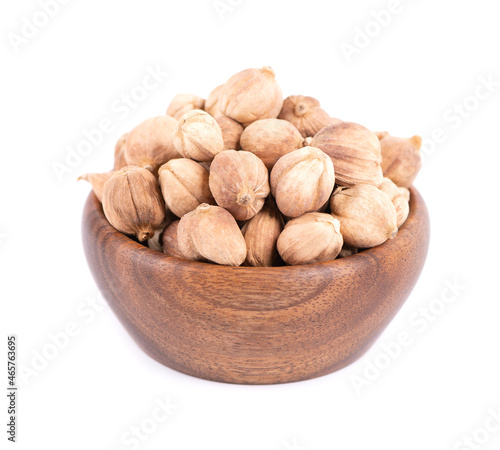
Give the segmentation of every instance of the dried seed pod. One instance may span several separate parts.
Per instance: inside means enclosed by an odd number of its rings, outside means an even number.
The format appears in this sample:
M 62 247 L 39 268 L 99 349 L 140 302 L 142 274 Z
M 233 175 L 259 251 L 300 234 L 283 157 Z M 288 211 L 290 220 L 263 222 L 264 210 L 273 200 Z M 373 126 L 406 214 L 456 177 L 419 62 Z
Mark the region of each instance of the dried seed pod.
M 381 164 L 384 176 L 390 178 L 397 186 L 402 187 L 409 188 L 415 179 L 421 167 L 421 159 L 420 150 L 422 142 L 420 136 L 414 136 L 408 139 L 387 135 L 380 140 L 382 156 L 382 162 Z
M 386 193 L 392 201 L 398 194 L 399 189 L 398 187 L 390 178 L 384 177 L 382 182 L 379 187 L 379 189 Z
M 399 229 L 406 221 L 409 215 L 410 210 L 409 201 L 409 190 L 405 188 L 400 188 L 400 193 L 392 200 L 396 210 L 397 216 L 397 225 Z
M 397 215 L 397 223 L 398 229 L 405 222 L 409 214 L 409 209 L 410 191 L 406 188 L 400 188 L 390 179 L 384 176 L 383 182 L 380 186 L 379 189 L 387 194 L 393 203 L 395 207 Z
M 371 184 L 379 187 L 383 177 L 381 166 L 381 152 L 380 143 L 375 134 L 363 126 L 349 122 L 341 122 L 343 123 L 329 125 L 320 130 L 314 137 L 311 145 L 319 148 L 331 157 L 335 168 L 337 184 L 344 186 L 352 186 L 358 184 Z
M 332 192 L 335 182 L 335 173 L 332 161 L 326 154 L 317 148 L 311 147 L 305 147 L 287 154 L 280 158 L 271 171 L 271 190 L 280 211 L 287 217 L 297 217 L 307 212 L 318 211 L 327 201 Z
M 206 260 L 225 265 L 238 266 L 244 262 L 247 252 L 245 240 L 233 216 L 223 208 L 204 204 L 181 218 L 177 229 L 179 249 L 186 258 L 192 260 Z
M 232 76 L 224 85 L 221 91 L 219 99 L 219 106 L 221 113 L 247 126 L 256 120 L 268 118 L 275 118 L 279 115 L 283 104 L 282 91 L 275 79 L 275 72 L 269 67 L 264 67 L 261 69 L 247 69 Z
M 120 137 L 116 143 L 114 153 L 114 170 L 119 170 L 127 165 L 125 157 L 125 146 L 127 138 L 129 133 L 125 133 Z
M 240 150 L 240 138 L 243 132 L 243 126 L 239 123 L 228 117 L 221 115 L 216 116 L 216 120 L 220 127 L 222 133 L 224 144 L 224 150 Z
M 208 182 L 209 178 L 209 172 L 198 163 L 192 160 L 183 158 L 181 159 L 174 159 L 161 166 L 159 170 L 159 181 L 164 200 L 167 206 L 176 216 L 180 217 L 193 210 L 203 203 L 215 204 L 215 201 L 210 191 Z
M 160 166 L 171 159 L 182 157 L 175 148 L 172 141 L 177 125 L 177 121 L 173 118 L 169 116 L 160 116 L 147 119 L 132 130 L 127 137 L 125 147 L 125 158 L 128 165 L 133 165 L 145 168 L 155 173 Z
M 220 95 L 224 86 L 223 84 L 213 89 L 208 96 L 205 102 L 204 110 L 208 113 L 214 118 L 222 114 L 218 106 L 219 100 Z
M 152 237 L 165 218 L 165 205 L 155 176 L 148 170 L 134 166 L 127 166 L 116 172 L 105 184 L 102 197 L 104 214 L 112 226 L 121 232 L 130 235 L 135 235 L 141 242 Z
M 179 121 L 173 140 L 175 147 L 180 154 L 186 158 L 192 159 L 196 161 L 211 161 L 217 153 L 223 151 L 224 147 L 224 143 L 221 129 L 216 120 L 204 111 L 198 110 L 192 110 L 183 115 Z
M 267 169 L 262 161 L 252 153 L 244 151 L 227 150 L 216 155 L 210 167 L 209 182 L 210 189 L 218 205 L 225 208 L 238 220 L 248 220 L 257 214 L 262 208 L 270 190 Z
M 382 140 L 384 137 L 389 135 L 389 133 L 385 131 L 376 131 L 375 134 L 379 140 Z
M 338 220 L 328 214 L 320 213 L 307 213 L 288 222 L 278 239 L 277 246 L 279 254 L 286 263 L 292 265 L 296 265 L 316 263 L 334 260 L 339 254 L 343 245 L 343 238 L 341 232 L 341 226 Z
M 181 258 L 186 258 L 179 248 L 178 233 L 178 227 L 181 220 L 175 220 L 167 227 L 165 229 L 161 237 L 163 245 L 163 253 L 170 256 Z
M 284 101 L 282 109 L 278 118 L 289 121 L 294 125 L 304 138 L 313 136 L 321 129 L 331 123 L 331 119 L 328 113 L 321 108 L 318 100 L 312 97 L 299 95 L 288 96 Z
M 387 240 L 395 237 L 398 231 L 396 210 L 390 198 L 386 193 L 371 185 L 365 184 L 360 184 L 350 188 L 338 187 L 332 196 L 330 204 L 332 215 L 340 221 L 345 244 L 359 248 L 370 248 L 381 244 Z
M 254 122 L 244 130 L 241 136 L 240 143 L 242 149 L 253 153 L 261 159 L 270 171 L 278 159 L 282 156 L 295 150 L 302 148 L 303 140 L 301 135 L 294 125 L 287 121 L 278 119 L 262 119 Z
M 339 124 L 343 122 L 342 120 L 337 118 L 332 117 L 331 116 L 329 125 L 334 125 Z
M 85 174 L 79 177 L 77 181 L 83 180 L 89 182 L 92 186 L 94 192 L 99 201 L 102 203 L 102 196 L 104 185 L 112 176 L 116 171 L 114 170 L 109 172 L 101 173 L 91 173 Z
M 205 101 L 203 98 L 193 94 L 177 94 L 172 100 L 168 106 L 166 114 L 178 120 L 187 112 L 192 110 L 203 109 L 205 105 Z
M 410 200 L 411 194 L 409 189 L 407 188 L 398 188 L 398 195 L 403 197 L 404 198 L 409 202 Z
M 243 226 L 242 230 L 247 246 L 247 256 L 245 261 L 248 265 L 258 267 L 272 267 L 278 256 L 277 248 L 276 246 L 278 238 L 284 227 L 284 222 L 282 217 L 274 202 L 270 200 L 264 206 L 262 210 L 258 213 Z

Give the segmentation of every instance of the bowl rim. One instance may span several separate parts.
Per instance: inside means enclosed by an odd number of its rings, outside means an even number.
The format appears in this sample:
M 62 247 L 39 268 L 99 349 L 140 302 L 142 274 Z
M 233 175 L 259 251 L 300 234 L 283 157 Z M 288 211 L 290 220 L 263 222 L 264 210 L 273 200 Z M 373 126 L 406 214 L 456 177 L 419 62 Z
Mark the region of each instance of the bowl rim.
M 268 271 L 277 274 L 316 268 L 331 268 L 336 266 L 341 267 L 355 262 L 359 262 L 361 258 L 383 258 L 384 253 L 399 249 L 399 242 L 403 240 L 403 236 L 410 234 L 420 218 L 424 217 L 428 220 L 426 205 L 421 195 L 415 187 L 410 186 L 410 210 L 407 220 L 399 229 L 397 236 L 375 247 L 364 249 L 360 252 L 347 257 L 328 261 L 309 264 L 265 267 L 245 266 L 233 266 L 221 265 L 214 263 L 188 260 L 174 256 L 170 256 L 152 249 L 115 229 L 108 221 L 104 214 L 101 202 L 97 198 L 92 190 L 89 194 L 85 208 L 86 213 L 88 208 L 94 211 L 98 216 L 97 220 L 100 232 L 106 232 L 108 239 L 114 239 L 113 245 L 128 245 L 127 252 L 147 252 L 149 258 L 156 258 L 164 263 L 173 263 L 205 270 L 222 271 L 236 271 L 242 272 Z M 89 219 L 84 215 L 83 220 Z

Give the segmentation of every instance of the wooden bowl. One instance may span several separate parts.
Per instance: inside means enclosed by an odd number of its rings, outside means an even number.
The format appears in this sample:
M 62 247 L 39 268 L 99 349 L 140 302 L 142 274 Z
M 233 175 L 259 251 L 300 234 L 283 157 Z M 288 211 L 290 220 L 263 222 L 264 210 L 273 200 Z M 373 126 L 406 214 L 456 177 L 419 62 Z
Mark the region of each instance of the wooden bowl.
M 419 276 L 426 257 L 429 239 L 429 222 L 427 209 L 419 193 L 412 187 L 409 217 L 396 238 L 380 246 L 343 259 L 311 265 L 272 268 L 230 267 L 183 260 L 151 250 L 115 230 L 105 218 L 101 205 L 93 193 L 89 195 L 83 215 L 83 242 L 89 266 L 99 288 L 120 320 L 141 348 L 154 359 L 175 370 L 201 378 L 223 382 L 247 384 L 268 384 L 292 382 L 321 376 L 342 368 L 359 358 L 374 342 L 407 299 Z

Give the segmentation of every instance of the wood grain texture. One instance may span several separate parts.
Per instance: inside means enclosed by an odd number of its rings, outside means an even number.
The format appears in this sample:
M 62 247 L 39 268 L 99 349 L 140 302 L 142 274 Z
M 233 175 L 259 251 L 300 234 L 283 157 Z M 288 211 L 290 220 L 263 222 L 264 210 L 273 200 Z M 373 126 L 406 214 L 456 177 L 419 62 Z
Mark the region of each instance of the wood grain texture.
M 248 384 L 272 384 L 304 380 L 331 373 L 358 359 L 371 345 L 395 315 L 409 295 L 419 276 L 427 254 L 430 228 L 427 209 L 419 193 L 412 187 L 410 216 L 396 238 L 380 246 L 340 260 L 305 266 L 264 268 L 248 267 L 229 267 L 183 260 L 150 250 L 113 229 L 104 217 L 101 206 L 94 194 L 90 193 L 83 215 L 83 242 L 89 266 L 101 291 L 113 310 L 141 348 L 153 358 L 171 368 L 190 375 L 215 381 Z

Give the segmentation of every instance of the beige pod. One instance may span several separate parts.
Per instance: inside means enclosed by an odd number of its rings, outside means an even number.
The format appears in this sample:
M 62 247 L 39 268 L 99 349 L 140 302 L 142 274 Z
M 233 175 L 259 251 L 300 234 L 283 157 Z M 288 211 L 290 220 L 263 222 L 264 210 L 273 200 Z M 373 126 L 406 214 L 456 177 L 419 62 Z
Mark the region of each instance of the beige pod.
M 218 205 L 227 209 L 238 221 L 247 220 L 253 217 L 261 210 L 270 191 L 268 171 L 262 161 L 252 153 L 244 151 L 227 150 L 216 155 L 210 167 L 209 183 L 210 189 Z
M 308 146 L 285 155 L 278 160 L 271 172 L 271 189 L 279 209 L 285 216 L 293 218 L 308 212 L 319 211 L 328 200 L 332 192 L 335 182 L 335 173 L 333 164 L 330 158 L 318 148 Z
M 159 170 L 159 181 L 164 200 L 168 208 L 179 218 L 198 207 L 201 203 L 216 204 L 209 188 L 209 174 L 207 170 L 198 163 L 189 159 L 182 158 L 180 159 L 174 159 L 161 166 Z
M 334 260 L 339 254 L 342 249 L 343 243 L 343 238 L 341 232 L 341 226 L 338 220 L 328 214 L 322 213 L 308 213 L 289 221 L 286 225 L 283 231 L 278 238 L 277 246 L 279 253 L 284 261 L 288 264 L 293 265 L 310 264 Z
M 127 166 L 116 172 L 105 184 L 102 196 L 103 210 L 106 217 L 112 226 L 122 233 L 136 236 L 142 242 L 153 237 L 157 228 L 161 225 L 165 218 L 165 206 L 156 177 L 149 170 L 135 166 Z
M 381 244 L 397 235 L 397 216 L 395 208 L 390 198 L 386 193 L 371 185 L 365 184 L 360 184 L 350 188 L 339 187 L 335 190 L 330 202 L 331 214 L 340 221 L 342 234 L 347 245 L 357 248 L 370 248 Z
M 177 232 L 178 238 L 179 250 L 187 259 L 201 261 L 208 260 L 222 265 L 239 266 L 244 262 L 247 250 L 245 240 L 233 216 L 222 207 L 203 204 L 180 219 Z

